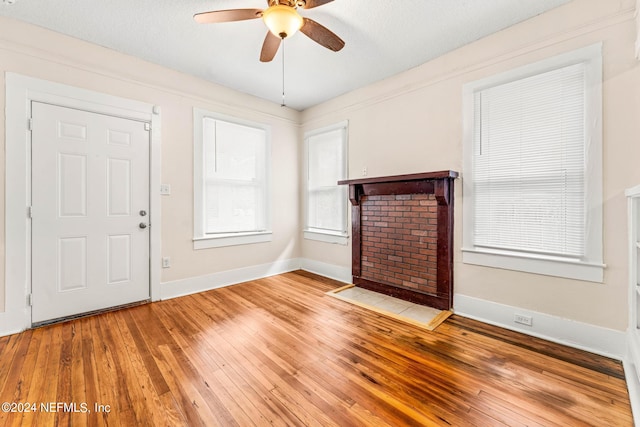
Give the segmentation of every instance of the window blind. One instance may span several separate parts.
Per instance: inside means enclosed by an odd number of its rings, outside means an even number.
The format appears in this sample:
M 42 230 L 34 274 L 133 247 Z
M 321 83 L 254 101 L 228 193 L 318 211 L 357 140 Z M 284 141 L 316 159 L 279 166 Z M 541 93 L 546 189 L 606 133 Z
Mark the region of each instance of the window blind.
M 261 231 L 265 229 L 266 215 L 266 180 L 265 153 L 266 135 L 265 130 L 209 118 L 204 118 L 203 125 L 204 151 L 204 186 L 205 234 Z
M 475 222 L 474 227 L 474 244 L 479 247 L 580 258 L 585 254 L 585 64 L 577 64 L 480 90 L 474 93 L 473 169 Z
M 345 177 L 345 170 L 344 129 L 340 128 L 323 133 L 311 136 L 307 139 L 308 149 L 308 179 L 307 190 L 308 194 L 307 205 L 307 229 L 321 230 L 340 233 L 346 232 L 346 207 L 347 199 L 344 186 L 338 186 L 337 182 Z

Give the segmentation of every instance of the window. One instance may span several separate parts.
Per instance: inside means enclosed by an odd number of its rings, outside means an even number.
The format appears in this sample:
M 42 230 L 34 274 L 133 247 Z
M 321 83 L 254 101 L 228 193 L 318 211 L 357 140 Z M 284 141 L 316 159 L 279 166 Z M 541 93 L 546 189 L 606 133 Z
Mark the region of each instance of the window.
M 336 125 L 306 133 L 305 137 L 307 178 L 306 183 L 306 203 L 305 238 L 333 243 L 347 244 L 347 207 L 348 201 L 347 186 L 337 185 L 338 181 L 347 178 L 346 142 L 347 134 L 347 123 L 341 123 Z
M 269 217 L 269 191 L 268 180 L 269 136 L 268 127 L 194 109 L 194 202 L 195 229 L 194 244 L 195 249 L 202 248 L 261 242 L 271 240 Z
M 602 282 L 602 226 L 601 81 L 601 47 L 599 44 L 465 86 L 465 137 L 463 262 L 592 281 Z

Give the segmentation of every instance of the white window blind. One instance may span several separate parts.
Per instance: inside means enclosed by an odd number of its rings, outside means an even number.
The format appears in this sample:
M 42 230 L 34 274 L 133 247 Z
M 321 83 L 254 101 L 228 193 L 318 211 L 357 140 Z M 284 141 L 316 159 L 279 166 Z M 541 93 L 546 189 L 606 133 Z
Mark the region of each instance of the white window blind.
M 585 65 L 581 63 L 476 91 L 474 97 L 473 159 L 474 215 L 474 243 L 476 247 L 580 258 L 585 254 L 585 198 Z
M 347 201 L 346 186 L 337 185 L 338 181 L 346 178 L 346 168 L 345 127 L 338 128 L 307 136 L 307 214 L 306 229 L 318 232 L 324 232 L 346 234 L 346 207 Z
M 241 233 L 263 231 L 266 227 L 267 206 L 266 195 L 266 131 L 262 129 L 207 117 L 203 117 L 203 125 L 204 183 L 203 188 L 204 234 L 231 233 Z

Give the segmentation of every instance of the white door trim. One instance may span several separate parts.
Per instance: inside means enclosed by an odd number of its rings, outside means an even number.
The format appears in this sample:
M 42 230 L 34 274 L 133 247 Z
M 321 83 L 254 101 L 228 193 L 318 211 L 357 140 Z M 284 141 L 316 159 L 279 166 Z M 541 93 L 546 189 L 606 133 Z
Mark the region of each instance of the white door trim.
M 27 302 L 31 287 L 31 226 L 27 210 L 31 203 L 31 190 L 30 133 L 28 129 L 28 120 L 31 115 L 31 100 L 137 120 L 151 122 L 150 171 L 150 292 L 152 301 L 160 300 L 160 252 L 161 244 L 160 193 L 161 143 L 160 108 L 150 104 L 11 73 L 6 73 L 5 136 L 5 253 L 5 303 L 4 312 L 0 312 L 0 336 L 19 332 L 31 327 L 31 309 Z

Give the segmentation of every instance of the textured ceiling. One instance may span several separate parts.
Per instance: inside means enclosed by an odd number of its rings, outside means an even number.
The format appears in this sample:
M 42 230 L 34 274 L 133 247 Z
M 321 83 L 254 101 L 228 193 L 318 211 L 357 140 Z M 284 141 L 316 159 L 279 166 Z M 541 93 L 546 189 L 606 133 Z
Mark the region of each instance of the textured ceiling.
M 301 15 L 313 19 L 333 31 L 346 42 L 346 46 L 337 53 L 321 47 L 300 32 L 285 42 L 286 106 L 302 110 L 342 94 L 414 67 L 454 49 L 570 1 L 566 0 L 336 0 L 320 7 L 300 11 Z M 262 0 L 4 0 L 0 5 L 0 14 L 37 25 L 131 55 L 278 103 L 282 97 L 282 46 L 271 63 L 259 63 L 260 50 L 267 30 L 261 19 L 218 24 L 196 24 L 192 18 L 195 13 L 212 10 L 240 8 L 265 8 L 267 2 Z

